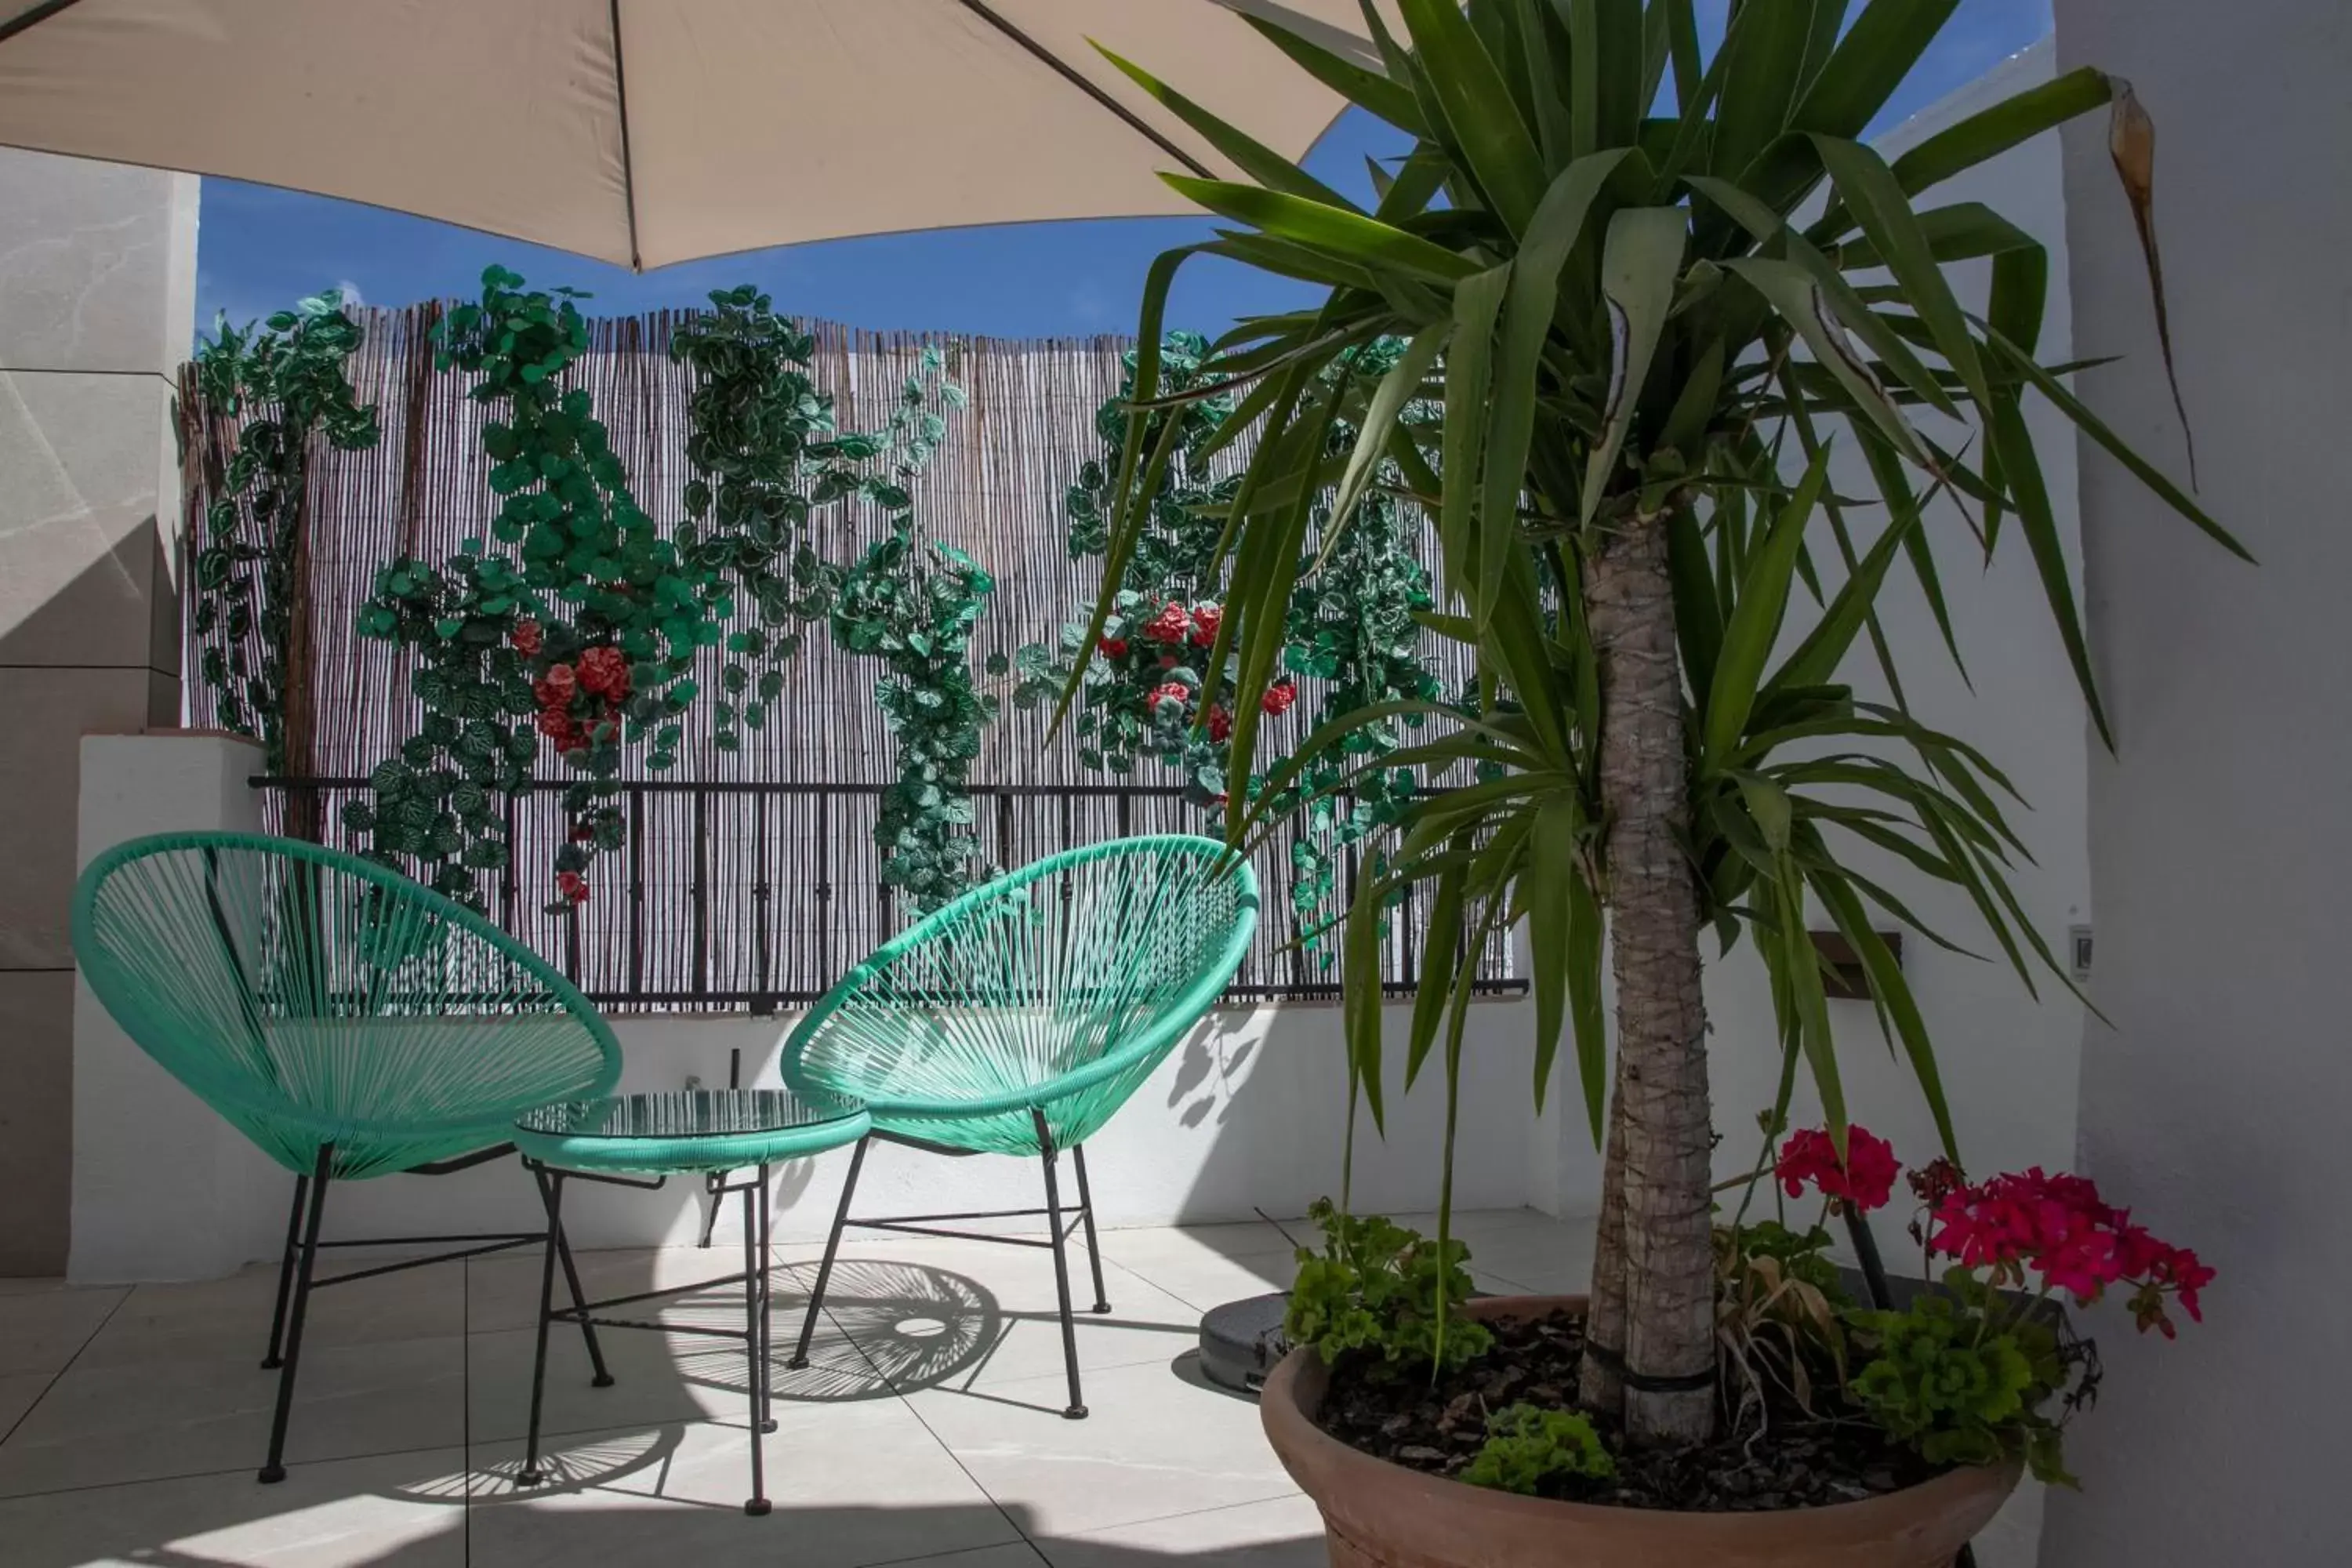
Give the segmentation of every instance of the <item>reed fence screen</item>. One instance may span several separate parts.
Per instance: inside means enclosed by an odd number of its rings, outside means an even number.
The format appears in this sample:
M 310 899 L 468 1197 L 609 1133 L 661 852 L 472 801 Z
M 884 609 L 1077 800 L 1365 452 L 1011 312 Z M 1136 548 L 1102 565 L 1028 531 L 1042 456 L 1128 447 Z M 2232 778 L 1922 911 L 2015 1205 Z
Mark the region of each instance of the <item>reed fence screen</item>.
M 589 905 L 569 916 L 546 915 L 562 818 L 555 797 L 569 771 L 544 756 L 541 787 L 511 803 L 513 861 L 490 912 L 572 973 L 599 1003 L 621 1006 L 768 1009 L 815 995 L 907 918 L 882 883 L 872 832 L 880 788 L 894 777 L 892 742 L 873 698 L 880 663 L 839 649 L 813 626 L 762 730 L 743 731 L 736 752 L 715 747 L 706 704 L 690 714 L 677 768 L 654 777 L 625 773 L 631 827 L 625 883 L 606 872 Z M 268 786 L 272 827 L 343 844 L 340 808 L 422 720 L 401 650 L 354 630 L 380 565 L 404 553 L 437 562 L 488 531 L 496 507 L 467 376 L 434 370 L 431 334 L 440 306 L 362 310 L 366 341 L 347 369 L 362 400 L 377 407 L 382 441 L 357 453 L 312 443 L 287 698 L 289 778 Z M 1105 455 L 1096 414 L 1118 390 L 1129 338 L 1009 340 L 877 332 L 815 321 L 814 380 L 834 395 L 843 429 L 881 428 L 925 346 L 943 347 L 970 402 L 915 489 L 919 532 L 967 552 L 996 579 L 972 656 L 1048 643 L 1093 600 L 1099 566 L 1068 556 L 1062 499 L 1086 462 Z M 1020 712 L 1007 700 L 973 771 L 982 849 L 1000 868 L 1122 832 L 1214 829 L 1160 773 L 1118 779 L 1083 768 L 1072 736 L 1048 737 L 1044 711 Z M 678 312 L 593 321 L 592 348 L 572 380 L 589 392 L 641 508 L 668 527 L 682 520 L 691 372 L 667 353 Z M 1259 858 L 1265 917 L 1237 995 L 1302 999 L 1334 994 L 1337 968 L 1294 947 L 1286 846 L 1276 841 Z M 187 549 L 198 547 L 236 438 L 236 421 L 208 407 L 184 374 L 180 396 Z M 819 552 L 845 563 L 884 530 L 879 515 L 823 509 Z M 1384 966 L 1391 989 L 1410 990 L 1423 933 L 1410 905 L 1399 910 Z M 1314 681 L 1263 743 L 1276 756 L 1304 735 L 1320 704 Z M 1517 990 L 1507 939 L 1496 940 L 1480 971 L 1486 988 Z M 190 722 L 214 723 L 210 691 L 190 679 Z M 1449 689 L 1462 685 L 1444 644 L 1424 647 Z

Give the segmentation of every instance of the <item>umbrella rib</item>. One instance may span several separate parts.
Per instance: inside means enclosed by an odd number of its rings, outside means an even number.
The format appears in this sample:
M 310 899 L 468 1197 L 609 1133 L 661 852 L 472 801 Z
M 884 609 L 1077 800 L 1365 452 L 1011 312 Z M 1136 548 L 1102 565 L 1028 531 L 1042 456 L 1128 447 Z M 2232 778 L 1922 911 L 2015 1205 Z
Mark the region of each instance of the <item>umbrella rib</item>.
M 41 22 L 49 19 L 77 4 L 79 0 L 41 0 L 16 16 L 0 22 L 0 43 L 5 43 Z
M 1215 179 L 1215 174 L 1052 51 L 981 0 L 959 0 L 962 5 L 1037 58 L 1100 105 L 1202 179 Z
M 620 8 L 620 0 L 610 0 L 609 9 L 625 200 L 632 271 L 642 272 L 635 201 L 633 163 L 623 52 Z

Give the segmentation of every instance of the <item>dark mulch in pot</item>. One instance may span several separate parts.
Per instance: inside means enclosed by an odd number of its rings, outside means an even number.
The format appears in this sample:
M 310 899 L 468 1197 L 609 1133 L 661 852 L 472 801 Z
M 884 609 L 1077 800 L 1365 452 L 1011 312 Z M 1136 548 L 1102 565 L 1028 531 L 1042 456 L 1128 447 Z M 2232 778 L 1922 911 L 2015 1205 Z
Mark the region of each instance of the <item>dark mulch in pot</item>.
M 1811 1416 L 1785 1397 L 1770 1407 L 1761 1435 L 1750 1428 L 1698 1448 L 1630 1448 L 1611 1419 L 1596 1418 L 1596 1427 L 1617 1460 L 1617 1474 L 1607 1481 L 1562 1477 L 1545 1493 L 1563 1500 L 1684 1511 L 1757 1511 L 1818 1506 L 1857 1500 L 1923 1482 L 1937 1472 L 1914 1454 L 1891 1445 L 1867 1424 Z M 1484 1443 L 1487 1413 L 1522 1401 L 1549 1408 L 1573 1408 L 1583 1336 L 1581 1319 L 1556 1313 L 1538 1320 L 1489 1320 L 1496 1343 L 1485 1356 L 1433 1384 L 1419 1375 L 1384 1376 L 1374 1361 L 1349 1356 L 1335 1366 L 1318 1423 L 1337 1439 L 1379 1458 L 1436 1475 L 1457 1478 Z

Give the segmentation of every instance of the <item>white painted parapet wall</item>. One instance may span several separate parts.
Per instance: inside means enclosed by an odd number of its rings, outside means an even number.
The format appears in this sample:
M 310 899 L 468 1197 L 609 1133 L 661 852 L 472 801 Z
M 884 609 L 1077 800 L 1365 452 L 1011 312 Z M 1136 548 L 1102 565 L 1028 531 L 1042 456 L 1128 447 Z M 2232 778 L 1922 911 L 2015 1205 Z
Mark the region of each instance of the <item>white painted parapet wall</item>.
M 1215 1012 L 1182 1043 L 1088 1149 L 1093 1191 L 1103 1224 L 1115 1226 L 1299 1215 L 1316 1197 L 1339 1192 L 1346 1119 L 1339 1009 L 1328 1005 L 1288 1005 Z M 78 983 L 72 1277 L 88 1282 L 204 1278 L 276 1255 L 292 1180 L 136 1048 Z M 85 739 L 79 863 L 132 836 L 203 827 L 257 831 L 257 749 L 233 737 L 166 733 Z M 1534 1122 L 1526 1102 L 1533 1027 L 1528 1005 L 1506 999 L 1475 1008 L 1465 1079 L 1456 1194 L 1464 1207 L 1517 1206 L 1528 1201 Z M 539 1214 L 534 1190 L 513 1162 L 500 1162 L 450 1177 L 389 1176 L 336 1186 L 326 1215 L 329 1238 L 530 1227 Z M 778 1052 L 797 1016 L 659 1015 L 613 1018 L 625 1054 L 625 1091 L 726 1084 L 731 1051 L 740 1051 L 746 1085 L 774 1085 Z M 992 1156 L 954 1160 L 879 1146 L 861 1183 L 859 1210 L 876 1214 L 1032 1207 L 1043 1203 L 1037 1162 Z M 1430 1089 L 1405 1099 L 1398 1085 L 1386 1142 L 1362 1128 L 1355 1196 L 1365 1208 L 1427 1209 L 1436 1203 L 1443 1100 Z M 688 1244 L 699 1234 L 700 1187 L 677 1180 L 657 1194 L 580 1184 L 566 1201 L 567 1227 L 583 1247 Z M 830 1224 L 848 1156 L 845 1151 L 785 1166 L 778 1178 L 778 1239 L 819 1238 Z

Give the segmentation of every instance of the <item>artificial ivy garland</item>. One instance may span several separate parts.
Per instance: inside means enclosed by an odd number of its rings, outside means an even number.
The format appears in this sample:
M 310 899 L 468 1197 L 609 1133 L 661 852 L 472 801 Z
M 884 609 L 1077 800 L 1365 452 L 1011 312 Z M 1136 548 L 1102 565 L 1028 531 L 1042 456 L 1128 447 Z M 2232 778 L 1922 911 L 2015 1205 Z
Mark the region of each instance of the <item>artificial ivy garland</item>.
M 344 451 L 373 447 L 381 439 L 376 410 L 361 405 L 344 373 L 345 359 L 361 344 L 361 327 L 344 312 L 341 291 L 328 289 L 241 331 L 219 318 L 213 337 L 199 342 L 194 356 L 196 385 L 211 411 L 233 416 L 251 411 L 224 474 L 225 490 L 205 510 L 206 538 L 194 559 L 196 596 L 192 627 L 200 646 L 199 667 L 221 725 L 262 742 L 268 773 L 283 773 L 287 765 L 286 699 L 291 645 L 295 576 L 304 525 L 308 444 L 315 430 Z M 258 628 L 258 662 L 246 651 L 247 637 Z
M 1242 433 L 1228 426 L 1236 405 L 1231 394 L 1202 395 L 1210 346 L 1200 334 L 1177 331 L 1161 342 L 1160 401 L 1148 416 L 1143 446 L 1154 449 L 1168 419 L 1181 421 L 1174 447 L 1084 679 L 1074 722 L 1082 766 L 1125 776 L 1147 759 L 1174 769 L 1193 805 L 1213 809 L 1225 801 L 1234 668 L 1206 668 L 1223 614 L 1218 544 L 1237 478 L 1214 472 L 1213 458 Z M 1328 499 L 1313 512 L 1316 537 L 1331 541 L 1328 554 L 1297 589 L 1286 625 L 1282 679 L 1262 699 L 1264 712 L 1278 718 L 1296 702 L 1297 675 L 1328 682 L 1318 722 L 1397 699 L 1436 700 L 1440 684 L 1420 658 L 1421 616 L 1433 607 L 1430 579 L 1414 549 L 1421 523 L 1392 494 L 1398 476 L 1385 472 L 1336 540 Z M 1394 821 L 1417 788 L 1410 770 L 1368 770 L 1350 785 L 1354 805 L 1342 816 L 1322 794 L 1367 760 L 1398 749 L 1402 739 L 1394 720 L 1360 727 L 1340 751 L 1325 753 L 1286 790 L 1289 805 L 1307 805 L 1306 830 L 1292 844 L 1291 900 L 1300 931 L 1311 937 L 1329 925 L 1338 853 Z M 1130 413 L 1136 355 L 1130 350 L 1120 391 L 1097 412 L 1106 458 L 1087 463 L 1064 500 L 1071 558 L 1105 555 L 1113 478 Z M 1065 688 L 1087 626 L 1080 619 L 1066 626 L 1055 647 L 1032 644 L 1018 651 L 1015 703 L 1025 710 L 1054 700 Z M 1357 351 L 1348 373 L 1375 380 L 1393 366 L 1404 345 L 1387 340 Z M 1335 456 L 1353 445 L 1353 426 L 1335 420 L 1329 440 Z
M 504 498 L 488 542 L 473 538 L 439 567 L 408 557 L 386 564 L 361 616 L 360 631 L 415 650 L 425 724 L 371 775 L 374 798 L 346 809 L 345 823 L 384 861 L 419 860 L 436 889 L 479 902 L 478 873 L 506 868 L 511 852 L 501 800 L 528 787 L 542 737 L 576 775 L 562 794 L 569 831 L 556 856 L 557 912 L 587 900 L 594 857 L 625 841 L 618 774 L 626 748 L 643 744 L 648 772 L 675 766 L 686 714 L 702 694 L 692 672 L 700 651 L 722 646 L 713 743 L 730 752 L 766 722 L 805 622 L 827 616 L 842 647 L 891 659 L 878 699 L 900 744 L 900 779 L 883 802 L 884 874 L 921 909 L 961 888 L 971 873 L 964 780 L 994 704 L 974 693 L 965 653 L 990 581 L 968 560 L 941 574 L 918 571 L 909 481 L 923 470 L 962 399 L 937 350 L 927 351 L 884 433 L 845 433 L 808 373 L 814 342 L 750 287 L 712 294 L 712 309 L 672 335 L 671 355 L 695 371 L 684 523 L 669 537 L 638 506 L 585 390 L 560 384 L 590 343 L 574 290 L 527 291 L 519 275 L 492 268 L 479 302 L 455 309 L 440 328 L 436 365 L 477 376 L 471 396 L 502 414 L 483 427 L 492 488 Z M 826 561 L 813 514 L 858 500 L 880 509 L 890 532 L 855 569 Z M 739 601 L 757 606 L 757 625 L 728 632 Z

